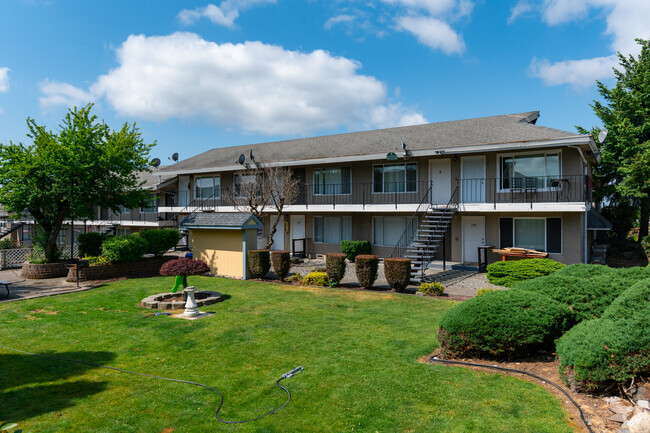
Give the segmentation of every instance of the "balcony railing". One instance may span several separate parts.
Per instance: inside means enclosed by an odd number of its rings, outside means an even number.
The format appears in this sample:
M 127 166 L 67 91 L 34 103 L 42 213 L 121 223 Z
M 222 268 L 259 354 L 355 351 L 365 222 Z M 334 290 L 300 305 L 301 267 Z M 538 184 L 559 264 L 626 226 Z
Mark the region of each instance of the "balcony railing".
M 482 178 L 456 180 L 451 186 L 458 186 L 458 192 L 455 196 L 454 203 L 472 204 L 477 203 L 532 203 L 583 202 L 588 199 L 589 188 L 584 175 L 564 175 L 562 176 Z M 396 208 L 402 204 L 417 204 L 423 202 L 445 205 L 450 194 L 438 204 L 435 198 L 443 196 L 430 181 L 357 183 L 319 185 L 307 184 L 299 184 L 298 198 L 291 204 L 305 207 L 326 205 L 335 208 L 340 205 L 360 205 L 363 209 L 367 205 L 392 205 Z M 188 191 L 183 191 L 184 196 L 178 202 L 178 207 L 187 201 L 194 211 L 209 210 L 218 206 L 232 206 L 237 202 L 245 205 L 246 199 L 228 188 L 221 188 L 216 197 L 204 198 L 196 197 Z

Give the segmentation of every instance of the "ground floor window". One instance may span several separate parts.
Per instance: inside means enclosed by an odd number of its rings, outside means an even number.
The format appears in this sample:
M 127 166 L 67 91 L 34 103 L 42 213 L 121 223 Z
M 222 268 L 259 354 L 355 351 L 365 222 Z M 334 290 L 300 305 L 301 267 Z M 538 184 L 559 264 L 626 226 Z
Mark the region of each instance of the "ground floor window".
M 552 253 L 562 253 L 562 218 L 500 218 L 500 248 L 514 247 L 530 249 Z
M 321 243 L 332 243 L 337 244 L 344 240 L 351 240 L 351 216 L 314 216 L 314 242 Z
M 130 235 L 130 228 L 117 228 L 116 231 L 116 235 L 119 236 L 126 236 Z
M 401 237 L 405 229 L 407 221 L 407 217 L 383 216 L 373 217 L 373 244 L 379 246 L 390 246 L 392 247 L 396 245 Z

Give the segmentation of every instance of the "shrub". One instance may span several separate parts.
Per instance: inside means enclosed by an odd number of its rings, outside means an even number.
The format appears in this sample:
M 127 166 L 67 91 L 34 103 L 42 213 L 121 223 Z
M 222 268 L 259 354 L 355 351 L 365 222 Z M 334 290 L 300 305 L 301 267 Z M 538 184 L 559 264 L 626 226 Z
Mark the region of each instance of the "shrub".
M 84 259 L 89 261 L 89 266 L 97 266 L 110 264 L 109 260 L 106 257 L 102 256 L 85 256 Z
M 77 237 L 79 253 L 80 257 L 89 256 L 100 256 L 102 253 L 102 243 L 107 239 L 107 235 L 105 233 L 93 232 L 89 232 L 87 233 L 80 233 Z
M 355 268 L 358 281 L 361 286 L 367 289 L 371 288 L 376 280 L 378 267 L 378 257 L 375 255 L 357 255 L 355 261 Z
M 513 290 L 524 290 L 536 292 L 550 297 L 568 306 L 573 310 L 576 322 L 601 317 L 608 306 L 625 290 L 647 275 L 644 271 L 636 270 L 632 268 L 625 270 L 618 270 L 599 265 L 573 265 L 548 276 L 520 282 L 513 286 Z M 582 279 L 571 275 L 582 275 Z M 597 276 L 591 276 L 593 270 Z
M 442 283 L 435 281 L 437 282 L 425 283 L 421 283 L 417 291 L 426 295 L 435 296 L 440 296 L 444 293 L 445 289 L 444 285 Z
M 645 237 L 644 237 L 641 242 L 641 246 L 642 246 L 645 253 L 648 258 L 650 258 L 650 235 L 649 235 Z
M 263 278 L 270 269 L 270 259 L 269 250 L 251 250 L 247 252 L 248 258 L 248 267 L 252 278 Z
M 285 282 L 293 284 L 303 284 L 303 278 L 300 274 L 296 273 L 286 278 Z
M 328 277 L 327 273 L 314 271 L 309 273 L 304 277 L 303 282 L 306 285 L 325 286 L 329 284 Z
M 346 255 L 347 259 L 354 263 L 356 256 L 362 254 L 371 254 L 371 245 L 369 241 L 341 241 L 341 252 Z
M 556 271 L 565 267 L 565 265 L 549 259 L 525 259 L 521 260 L 496 262 L 487 266 L 487 277 L 490 283 L 501 286 L 510 287 L 517 282 L 548 275 Z
M 143 238 L 136 236 L 113 236 L 107 238 L 102 245 L 102 254 L 110 263 L 120 263 L 137 261 L 143 257 L 147 249 L 147 243 Z
M 483 295 L 489 293 L 497 291 L 498 290 L 490 287 L 483 287 L 485 288 L 478 289 L 477 292 L 477 296 Z
M 384 260 L 384 275 L 390 287 L 394 290 L 401 292 L 410 284 L 411 274 L 411 260 L 406 258 L 388 258 Z
M 178 230 L 170 229 L 160 229 L 158 230 L 147 230 L 139 232 L 139 236 L 146 240 L 148 245 L 146 253 L 149 254 L 153 254 L 158 256 L 163 254 L 178 244 L 180 237 Z
M 13 239 L 10 238 L 0 239 L 0 249 L 11 249 L 18 248 L 18 246 L 17 242 Z
M 551 346 L 553 341 L 567 329 L 570 310 L 565 306 L 545 296 L 533 292 L 506 290 L 500 290 L 488 295 L 475 297 L 453 307 L 440 319 L 439 340 L 444 353 L 458 356 L 462 355 L 508 357 L 526 354 L 534 350 Z
M 164 276 L 178 276 L 201 275 L 210 272 L 210 269 L 204 261 L 196 259 L 180 258 L 179 259 L 171 260 L 164 263 L 160 269 L 160 274 Z
M 273 268 L 275 273 L 281 281 L 284 281 L 289 272 L 291 264 L 290 259 L 290 251 L 271 251 L 271 260 Z
M 334 284 L 338 285 L 343 278 L 345 274 L 346 270 L 346 255 L 342 253 L 329 253 L 325 255 L 326 261 L 326 270 L 327 274 L 330 284 Z
M 560 359 L 560 372 L 566 382 L 588 391 L 603 391 L 616 384 L 623 383 L 643 372 L 647 372 L 650 368 L 650 316 L 648 308 L 642 314 L 636 315 L 632 318 L 623 320 L 597 319 L 583 322 L 574 327 L 557 341 L 557 353 Z
M 638 282 L 626 290 L 613 301 L 611 305 L 607 308 L 602 316 L 603 319 L 619 320 L 633 318 L 640 314 L 644 314 L 644 310 L 650 310 L 650 278 Z

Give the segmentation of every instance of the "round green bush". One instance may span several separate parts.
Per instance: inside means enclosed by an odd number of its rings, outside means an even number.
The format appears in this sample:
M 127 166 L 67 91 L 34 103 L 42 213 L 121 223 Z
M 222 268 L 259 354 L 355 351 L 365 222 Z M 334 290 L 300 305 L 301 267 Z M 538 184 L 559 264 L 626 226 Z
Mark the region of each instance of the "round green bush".
M 444 353 L 454 356 L 477 356 L 510 357 L 524 355 L 538 349 L 552 347 L 553 341 L 567 329 L 569 322 L 570 310 L 565 306 L 545 296 L 536 293 L 523 291 L 501 290 L 482 295 L 463 302 L 450 309 L 440 320 L 439 340 Z
M 325 286 L 329 284 L 328 275 L 324 272 L 313 271 L 307 274 L 304 278 L 302 282 L 306 285 Z
M 419 285 L 418 291 L 426 295 L 433 296 L 439 296 L 443 295 L 446 289 L 443 284 L 437 281 L 432 282 L 424 282 Z
M 290 259 L 290 251 L 271 251 L 271 262 L 275 273 L 281 281 L 284 281 L 289 272 L 291 264 Z
M 108 237 L 102 244 L 102 254 L 110 263 L 123 263 L 136 261 L 141 259 L 147 250 L 147 243 L 142 237 L 129 235 L 130 236 L 116 236 Z
M 371 288 L 376 280 L 378 271 L 378 256 L 374 255 L 358 255 L 355 259 L 355 269 L 357 278 L 359 283 L 362 287 L 367 289 Z
M 501 286 L 510 287 L 518 282 L 548 275 L 565 267 L 567 265 L 548 259 L 542 259 L 537 258 L 533 259 L 526 259 L 510 261 L 502 261 L 493 263 L 487 266 L 487 277 L 490 283 Z
M 346 271 L 346 254 L 340 253 L 329 253 L 325 255 L 326 261 L 326 270 L 329 281 L 334 284 L 338 285 L 344 276 Z
M 386 258 L 384 261 L 384 275 L 390 287 L 397 292 L 403 292 L 410 283 L 411 275 L 411 260 L 407 258 Z
M 616 273 L 616 270 L 604 265 L 579 263 L 564 267 L 564 268 L 556 272 L 556 275 L 560 275 L 566 277 L 586 279 L 604 275 L 612 275 Z
M 613 301 L 611 305 L 607 308 L 602 316 L 603 319 L 619 320 L 632 318 L 639 314 L 644 314 L 644 310 L 650 310 L 650 278 L 638 282 L 626 290 Z
M 271 267 L 269 250 L 251 250 L 247 252 L 248 262 L 248 267 L 252 278 L 263 278 L 267 274 Z
M 582 322 L 570 330 L 558 340 L 556 350 L 560 360 L 560 372 L 567 383 L 581 389 L 588 391 L 605 391 L 618 384 L 624 383 L 642 373 L 650 371 L 650 308 L 632 318 L 623 320 L 597 319 Z
M 139 236 L 140 236 L 147 241 L 148 247 L 146 253 L 149 254 L 153 254 L 158 256 L 163 254 L 178 244 L 180 237 L 178 230 L 170 229 L 160 229 L 156 230 L 147 230 L 139 232 Z
M 107 235 L 103 233 L 95 232 L 88 232 L 86 233 L 80 233 L 77 237 L 79 253 L 80 257 L 91 256 L 100 256 L 102 252 L 102 243 L 107 239 Z

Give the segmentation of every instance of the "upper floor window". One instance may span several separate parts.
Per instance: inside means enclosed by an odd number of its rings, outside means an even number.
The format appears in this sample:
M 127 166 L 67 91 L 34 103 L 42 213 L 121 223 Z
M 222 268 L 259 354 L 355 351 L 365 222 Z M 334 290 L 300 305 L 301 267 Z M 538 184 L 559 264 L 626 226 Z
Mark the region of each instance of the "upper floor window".
M 119 213 L 122 214 L 127 214 L 131 212 L 132 211 L 128 208 L 122 205 L 119 205 Z
M 500 156 L 501 182 L 501 189 L 520 188 L 545 188 L 550 186 L 553 179 L 557 179 L 561 172 L 560 153 L 558 152 Z
M 399 163 L 393 164 L 375 165 L 373 172 L 373 193 L 379 193 L 402 192 L 417 192 L 417 163 Z
M 254 195 L 258 197 L 262 197 L 262 190 L 264 187 L 264 182 L 262 174 L 235 174 L 234 181 L 235 179 L 235 191 L 236 195 L 244 197 L 250 197 Z
M 220 198 L 220 176 L 215 176 L 213 177 L 200 177 L 196 178 L 195 183 L 195 197 L 198 198 L 203 199 Z
M 159 197 L 157 196 L 152 196 L 145 207 L 140 208 L 140 212 L 143 213 L 154 213 L 158 212 L 159 201 Z
M 349 167 L 338 167 L 336 168 L 327 168 L 314 170 L 314 195 L 351 194 L 351 171 Z

